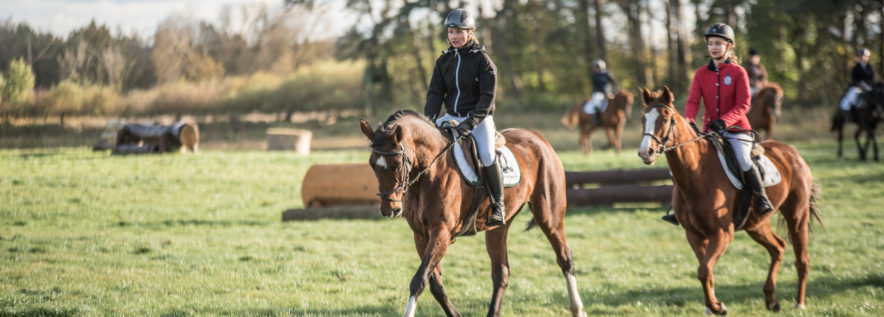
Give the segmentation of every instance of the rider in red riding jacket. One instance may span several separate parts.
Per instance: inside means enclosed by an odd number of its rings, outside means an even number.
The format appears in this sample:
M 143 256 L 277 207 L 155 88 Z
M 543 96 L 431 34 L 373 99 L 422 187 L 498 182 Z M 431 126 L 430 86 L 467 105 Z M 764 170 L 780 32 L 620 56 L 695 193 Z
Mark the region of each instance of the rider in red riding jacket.
M 718 132 L 731 146 L 742 171 L 744 181 L 757 197 L 755 210 L 760 216 L 774 210 L 762 186 L 759 172 L 751 160 L 751 148 L 754 142 L 752 137 L 747 131 L 751 129 L 747 116 L 750 105 L 750 93 L 748 77 L 745 69 L 733 61 L 734 32 L 731 27 L 723 23 L 718 23 L 709 28 L 705 35 L 708 53 L 711 57 L 709 64 L 698 69 L 695 74 L 685 108 L 685 116 L 693 125 L 702 100 L 704 106 L 703 125 L 706 131 Z M 666 215 L 663 220 L 674 221 L 674 215 Z

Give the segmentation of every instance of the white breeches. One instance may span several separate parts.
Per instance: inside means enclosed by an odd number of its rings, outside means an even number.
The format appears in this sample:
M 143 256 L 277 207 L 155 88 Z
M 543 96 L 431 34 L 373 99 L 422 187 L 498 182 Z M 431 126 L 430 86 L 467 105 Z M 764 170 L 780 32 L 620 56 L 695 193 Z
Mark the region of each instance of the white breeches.
M 733 132 L 725 132 L 723 136 L 727 139 L 731 146 L 739 163 L 741 171 L 747 171 L 752 167 L 751 152 L 753 143 L 753 139 L 751 135 L 747 133 Z
M 493 120 L 493 116 L 488 115 L 469 133 L 472 135 L 476 142 L 479 157 L 482 165 L 486 167 L 492 165 L 496 156 L 495 153 L 495 124 Z M 467 119 L 469 117 L 458 117 L 447 113 L 436 120 L 436 125 L 440 127 L 443 122 L 454 120 L 459 123 Z

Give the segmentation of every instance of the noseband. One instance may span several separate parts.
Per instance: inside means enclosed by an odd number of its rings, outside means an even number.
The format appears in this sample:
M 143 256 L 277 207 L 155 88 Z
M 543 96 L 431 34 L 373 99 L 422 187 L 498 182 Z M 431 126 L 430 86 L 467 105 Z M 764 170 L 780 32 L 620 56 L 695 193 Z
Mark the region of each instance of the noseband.
M 663 153 L 670 151 L 701 139 L 705 137 L 708 133 L 701 133 L 696 137 L 688 141 L 684 142 L 671 146 L 666 146 L 666 143 L 669 142 L 671 136 L 675 126 L 675 121 L 674 116 L 670 118 L 669 127 L 667 131 L 665 136 L 661 139 L 656 136 L 656 135 L 648 133 L 643 133 L 643 136 L 650 136 L 658 145 L 656 151 L 662 154 Z M 671 111 L 676 111 L 668 105 L 661 103 L 655 103 L 648 105 L 648 107 L 655 108 L 665 108 Z
M 403 155 L 403 168 L 401 167 L 396 170 L 404 171 L 404 176 L 400 182 L 399 180 L 400 185 L 387 192 L 382 191 L 379 183 L 377 196 L 384 200 L 395 202 L 401 202 L 401 199 L 392 199 L 389 196 L 401 190 L 405 193 L 412 184 L 419 180 L 422 175 L 445 153 L 452 148 L 455 143 L 452 141 L 438 154 L 434 158 L 429 164 L 425 167 L 412 179 L 410 175 L 412 169 L 413 161 L 409 156 L 400 142 L 400 151 L 388 152 L 378 150 L 373 147 L 371 148 L 372 152 L 382 155 Z

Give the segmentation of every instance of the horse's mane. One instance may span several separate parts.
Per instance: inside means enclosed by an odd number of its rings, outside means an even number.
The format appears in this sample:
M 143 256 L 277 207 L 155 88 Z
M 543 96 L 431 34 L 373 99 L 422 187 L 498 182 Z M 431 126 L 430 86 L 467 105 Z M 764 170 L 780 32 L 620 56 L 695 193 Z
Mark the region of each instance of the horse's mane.
M 432 126 L 436 126 L 424 115 L 409 109 L 400 109 L 391 114 L 384 123 L 378 126 L 378 132 L 384 132 L 388 133 L 392 132 L 402 117 L 414 117 Z M 372 141 L 371 147 L 382 145 L 384 142 L 384 133 L 375 133 L 375 137 Z

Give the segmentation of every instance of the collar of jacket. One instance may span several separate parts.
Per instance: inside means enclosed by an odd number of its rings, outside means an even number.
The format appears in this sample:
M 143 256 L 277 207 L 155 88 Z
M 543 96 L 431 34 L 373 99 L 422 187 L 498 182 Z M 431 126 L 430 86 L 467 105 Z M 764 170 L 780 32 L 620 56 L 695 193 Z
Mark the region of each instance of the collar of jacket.
M 716 71 L 714 60 L 711 59 L 707 67 L 710 71 Z M 731 64 L 731 60 L 732 59 L 728 58 L 722 63 L 725 64 Z
M 471 53 L 485 52 L 484 46 L 480 45 L 475 40 L 471 40 L 465 44 L 461 49 L 455 49 L 452 45 L 441 53 L 446 54 L 453 53 L 457 50 L 460 54 Z

